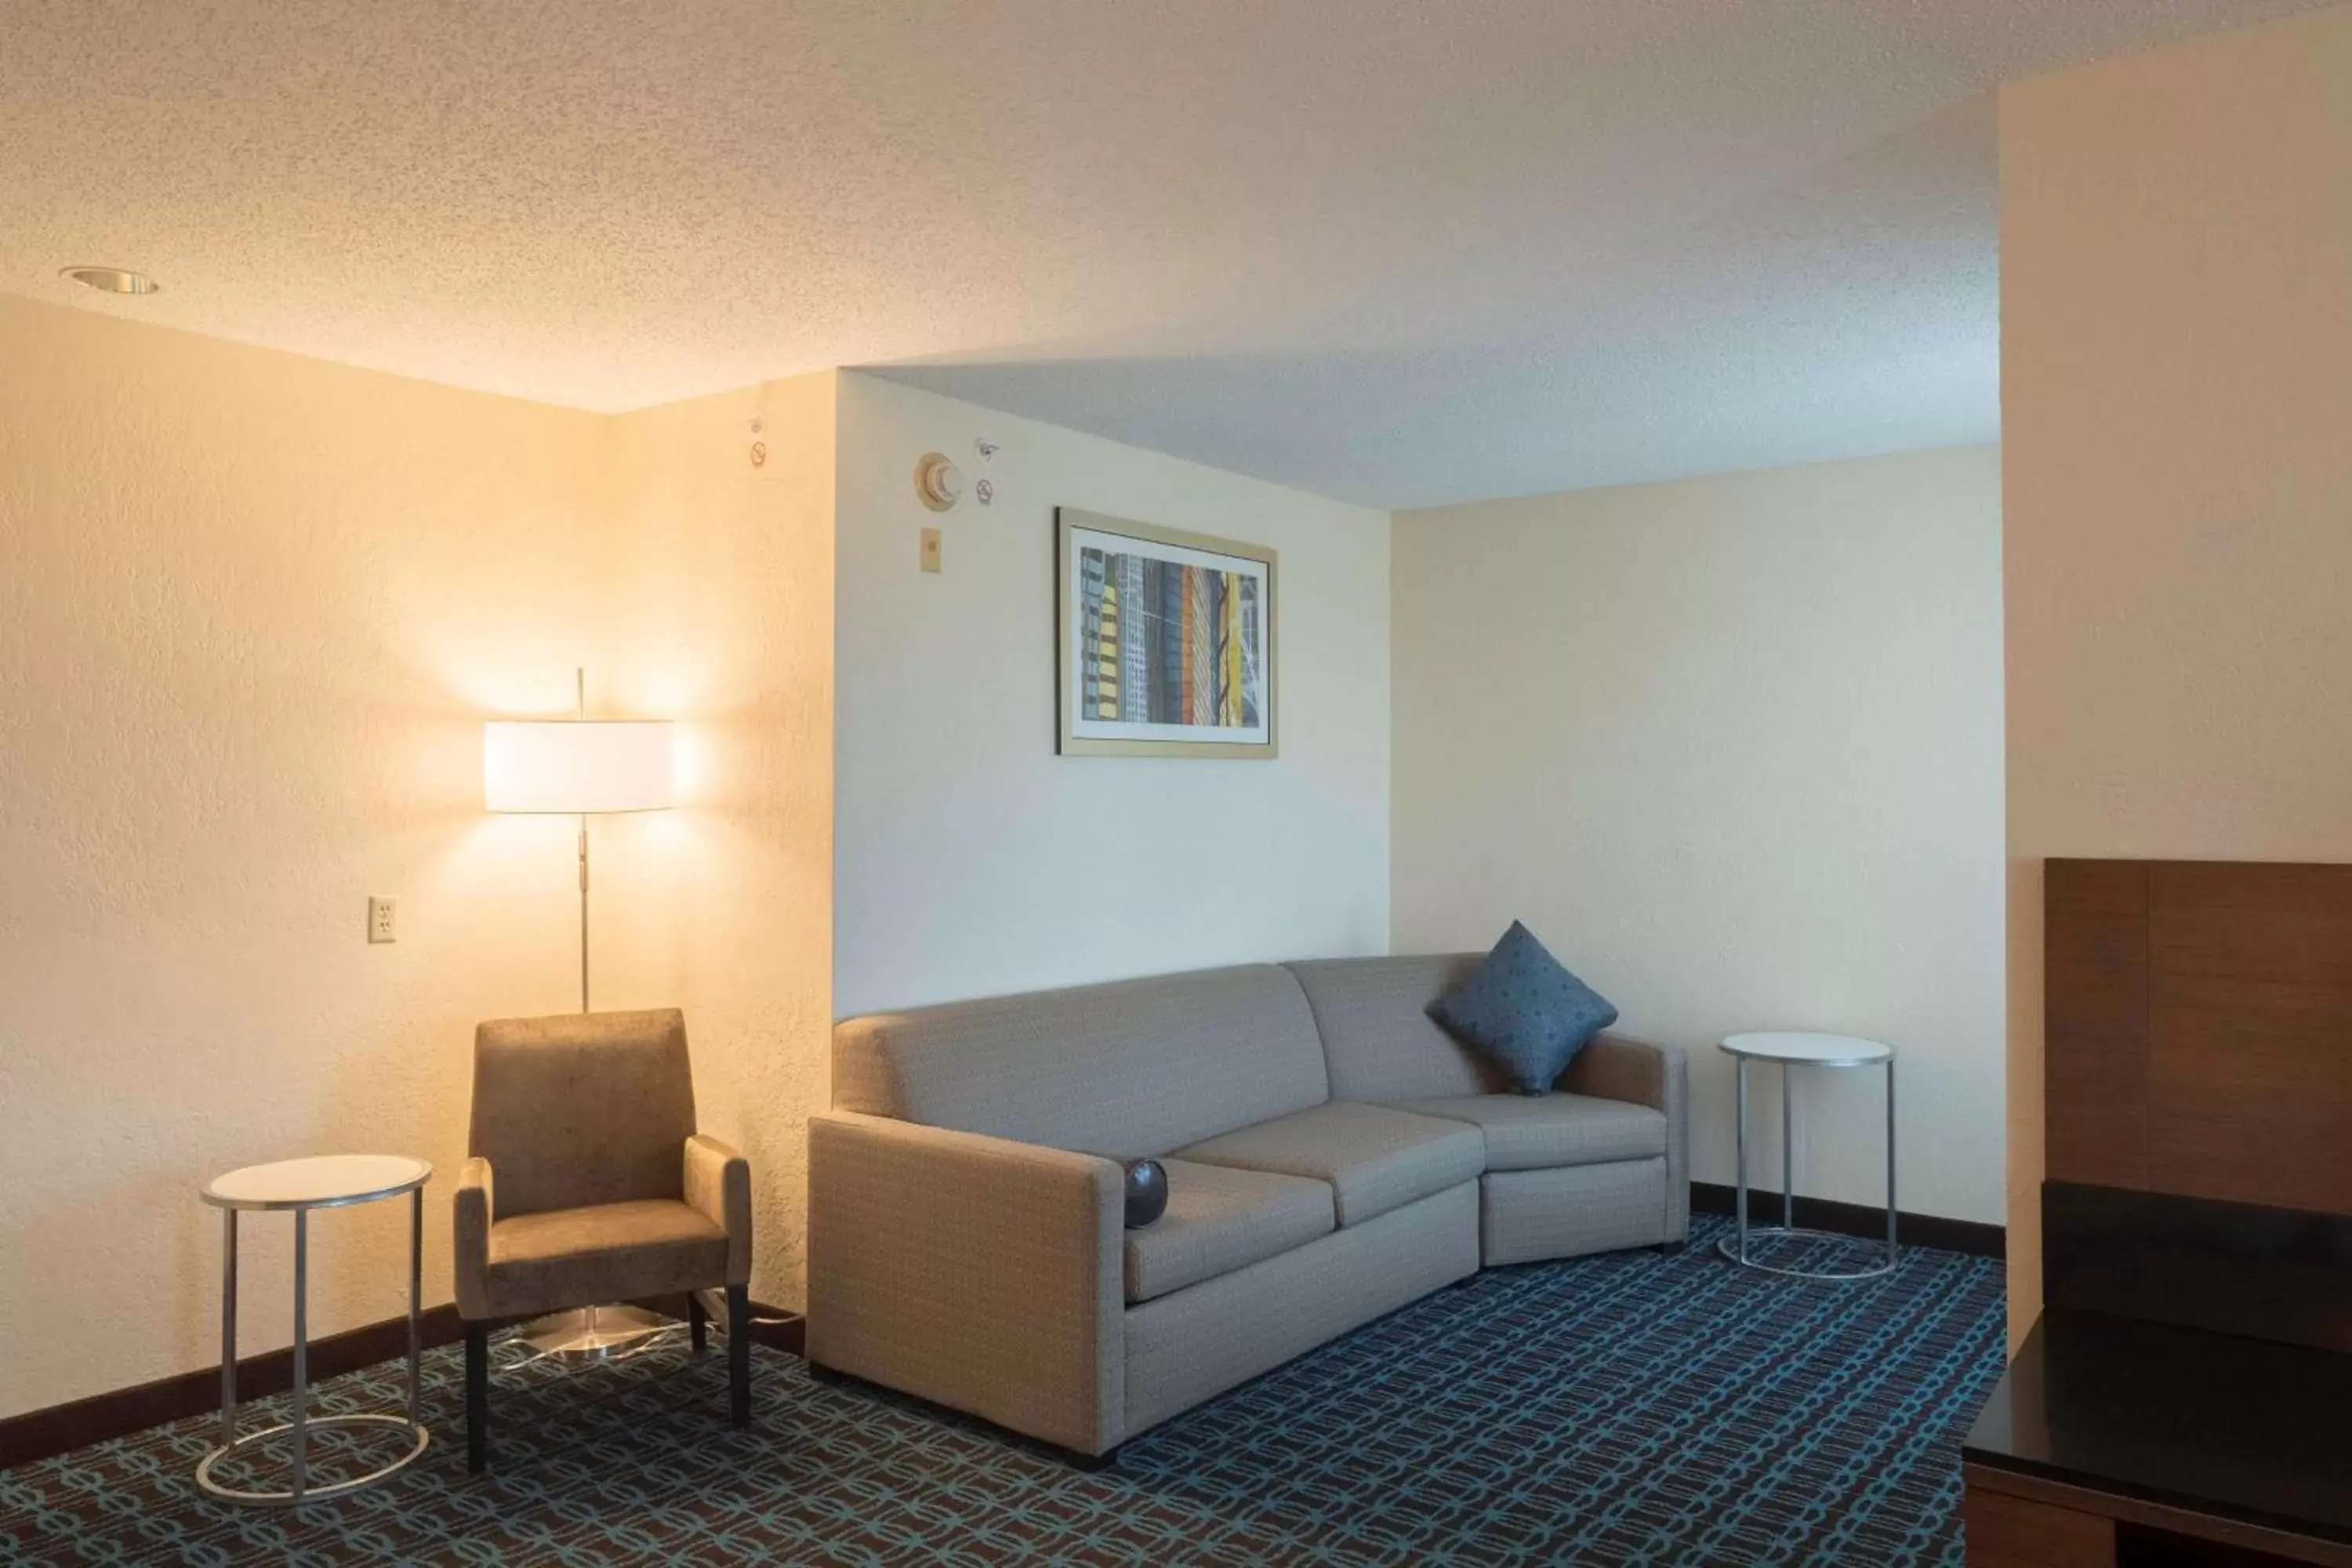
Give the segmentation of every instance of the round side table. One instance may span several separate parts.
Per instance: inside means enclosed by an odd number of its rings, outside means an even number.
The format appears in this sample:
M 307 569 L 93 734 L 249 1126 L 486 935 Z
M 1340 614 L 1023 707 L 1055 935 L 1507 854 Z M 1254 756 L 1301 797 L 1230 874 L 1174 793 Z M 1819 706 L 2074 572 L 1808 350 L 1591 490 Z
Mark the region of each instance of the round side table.
M 220 1443 L 198 1464 L 194 1479 L 211 1496 L 234 1503 L 288 1506 L 342 1495 L 386 1478 L 415 1461 L 429 1446 L 429 1433 L 419 1421 L 421 1245 L 423 1188 L 433 1172 L 429 1163 L 402 1155 L 340 1155 L 291 1160 L 241 1168 L 214 1179 L 201 1191 L 202 1199 L 224 1212 L 222 1420 Z M 310 1211 L 374 1201 L 411 1194 L 407 1399 L 406 1415 L 352 1414 L 311 1417 L 308 1415 L 307 1302 L 308 1220 Z M 292 1375 L 293 1420 L 239 1436 L 236 1428 L 236 1297 L 238 1214 L 244 1210 L 290 1211 L 294 1218 L 294 1260 Z M 369 1473 L 317 1489 L 307 1486 L 307 1437 L 310 1427 L 331 1426 L 391 1426 L 406 1430 L 414 1438 L 406 1453 Z M 281 1490 L 245 1490 L 226 1486 L 213 1478 L 214 1467 L 233 1452 L 282 1434 L 291 1434 L 289 1485 Z
M 1737 1061 L 1737 1232 L 1717 1243 L 1721 1254 L 1742 1267 L 1794 1278 L 1831 1280 L 1868 1279 L 1892 1271 L 1897 1261 L 1896 1215 L 1895 1051 L 1884 1043 L 1841 1036 L 1798 1031 L 1736 1034 L 1722 1041 L 1719 1047 Z M 1756 1260 L 1749 1253 L 1750 1235 L 1853 1243 L 1857 1237 L 1794 1226 L 1790 1070 L 1794 1067 L 1842 1068 L 1884 1067 L 1886 1112 L 1886 1236 L 1884 1259 L 1874 1266 L 1845 1270 L 1816 1270 L 1778 1266 Z M 1749 1065 L 1759 1061 L 1773 1063 L 1780 1068 L 1782 1122 L 1782 1207 L 1780 1225 L 1751 1226 L 1748 1220 L 1748 1180 L 1747 1133 Z

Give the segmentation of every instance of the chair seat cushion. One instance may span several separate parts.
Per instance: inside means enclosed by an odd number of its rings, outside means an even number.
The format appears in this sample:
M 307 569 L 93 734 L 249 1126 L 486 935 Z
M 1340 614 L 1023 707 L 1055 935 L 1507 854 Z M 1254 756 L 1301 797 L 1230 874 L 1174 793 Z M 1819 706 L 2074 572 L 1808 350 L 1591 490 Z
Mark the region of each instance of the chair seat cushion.
M 1476 1128 L 1389 1107 L 1346 1101 L 1334 1101 L 1250 1126 L 1175 1152 L 1183 1160 L 1314 1179 L 1330 1184 L 1339 1226 L 1356 1225 L 1479 1175 L 1485 1165 L 1484 1140 Z
M 1174 1157 L 1160 1161 L 1168 1177 L 1166 1212 L 1151 1225 L 1125 1233 L 1125 1297 L 1129 1304 L 1152 1300 L 1279 1254 L 1333 1231 L 1335 1220 L 1332 1189 L 1321 1181 L 1260 1171 L 1205 1164 Z
M 1485 1133 L 1486 1170 L 1504 1171 L 1564 1167 L 1659 1157 L 1665 1153 L 1667 1129 L 1664 1116 L 1645 1105 L 1567 1093 L 1537 1096 L 1509 1094 L 1433 1098 L 1405 1102 L 1403 1109 L 1421 1114 L 1473 1123 Z
M 491 1315 L 532 1313 L 709 1288 L 726 1283 L 729 1239 L 722 1229 L 688 1205 L 674 1200 L 640 1200 L 543 1212 L 499 1220 L 490 1229 L 488 1290 Z

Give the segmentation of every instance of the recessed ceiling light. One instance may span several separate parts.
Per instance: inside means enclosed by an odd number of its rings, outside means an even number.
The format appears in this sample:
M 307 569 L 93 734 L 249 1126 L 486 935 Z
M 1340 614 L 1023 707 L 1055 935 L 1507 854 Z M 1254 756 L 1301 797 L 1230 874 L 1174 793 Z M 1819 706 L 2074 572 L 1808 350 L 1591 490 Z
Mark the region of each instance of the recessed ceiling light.
M 60 277 L 99 290 L 121 295 L 146 295 L 159 291 L 161 286 L 143 274 L 118 268 L 92 266 L 76 266 L 61 268 Z

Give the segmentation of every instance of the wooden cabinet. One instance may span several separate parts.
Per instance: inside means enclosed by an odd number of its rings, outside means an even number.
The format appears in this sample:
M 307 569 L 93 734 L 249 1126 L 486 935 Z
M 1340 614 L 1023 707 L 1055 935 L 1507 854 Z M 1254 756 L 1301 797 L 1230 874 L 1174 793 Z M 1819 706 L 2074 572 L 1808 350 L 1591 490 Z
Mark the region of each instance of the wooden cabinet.
M 1971 1481 L 1962 1504 L 1968 1568 L 2113 1568 L 2116 1562 L 2114 1520 L 1996 1491 Z

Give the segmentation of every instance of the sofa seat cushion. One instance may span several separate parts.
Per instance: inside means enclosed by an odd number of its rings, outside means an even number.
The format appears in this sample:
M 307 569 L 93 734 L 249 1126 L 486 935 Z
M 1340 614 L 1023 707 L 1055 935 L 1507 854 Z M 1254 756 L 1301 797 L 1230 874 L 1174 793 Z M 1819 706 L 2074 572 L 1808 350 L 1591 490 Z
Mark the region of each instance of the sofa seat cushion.
M 1249 1169 L 1199 1163 L 1178 1157 L 1160 1161 L 1168 1179 L 1168 1205 L 1160 1218 L 1146 1226 L 1126 1232 L 1124 1248 L 1125 1299 L 1130 1304 L 1152 1300 L 1280 1254 L 1329 1233 L 1336 1227 L 1332 1188 L 1321 1181 Z
M 1358 1224 L 1480 1175 L 1485 1164 L 1484 1139 L 1475 1127 L 1413 1113 L 1398 1108 L 1335 1100 L 1262 1122 L 1176 1151 L 1183 1160 L 1314 1179 L 1330 1184 L 1339 1226 Z
M 1666 1153 L 1666 1118 L 1648 1106 L 1568 1093 L 1538 1096 L 1509 1094 L 1431 1098 L 1406 1102 L 1402 1109 L 1420 1114 L 1473 1123 L 1484 1132 L 1487 1171 L 1507 1171 L 1564 1167 L 1658 1157 Z
M 569 1309 L 604 1302 L 676 1293 L 723 1285 L 728 1278 L 729 1245 L 726 1232 L 688 1205 L 675 1200 L 636 1200 L 530 1214 L 496 1221 L 489 1233 L 489 1312 L 499 1316 Z

